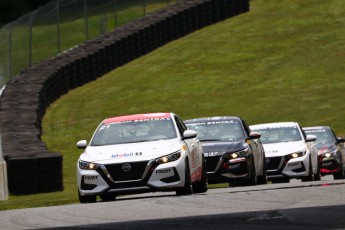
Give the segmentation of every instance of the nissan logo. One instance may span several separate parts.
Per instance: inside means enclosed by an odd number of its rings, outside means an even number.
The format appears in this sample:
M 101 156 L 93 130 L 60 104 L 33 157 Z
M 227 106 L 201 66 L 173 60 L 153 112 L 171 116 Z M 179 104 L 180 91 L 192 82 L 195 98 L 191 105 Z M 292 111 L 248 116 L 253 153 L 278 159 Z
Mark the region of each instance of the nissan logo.
M 122 170 L 125 172 L 129 172 L 131 169 L 131 165 L 128 163 L 126 163 L 122 165 Z

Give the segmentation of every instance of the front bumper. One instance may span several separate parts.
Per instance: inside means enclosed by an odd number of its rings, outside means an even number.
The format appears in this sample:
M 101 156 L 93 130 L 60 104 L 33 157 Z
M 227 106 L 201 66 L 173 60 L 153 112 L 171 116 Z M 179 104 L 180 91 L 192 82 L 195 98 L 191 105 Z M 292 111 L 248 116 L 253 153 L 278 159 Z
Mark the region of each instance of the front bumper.
M 299 178 L 303 177 L 308 176 L 309 172 L 310 165 L 309 158 L 309 154 L 305 154 L 304 156 L 296 158 L 290 159 L 288 154 L 284 156 L 278 157 L 266 157 L 267 178 L 269 179 L 284 178 Z
M 207 172 L 209 183 L 215 183 L 228 182 L 234 179 L 239 179 L 237 178 L 245 179 L 249 179 L 250 175 L 251 165 L 251 160 L 250 156 L 238 158 L 230 160 L 227 158 L 221 156 L 219 157 L 206 157 L 206 164 Z
M 102 165 L 96 170 L 83 170 L 78 167 L 77 174 L 78 187 L 81 195 L 99 195 L 107 193 L 118 194 L 126 194 L 153 191 L 173 190 L 184 185 L 185 181 L 185 162 L 182 157 L 176 161 L 163 164 L 158 164 L 153 161 L 139 162 L 130 162 L 131 168 L 132 170 L 128 172 L 122 170 L 124 163 L 104 165 Z
M 320 172 L 322 176 L 332 174 L 339 173 L 341 169 L 341 160 L 334 156 L 328 158 L 324 157 L 321 155 L 319 158 Z

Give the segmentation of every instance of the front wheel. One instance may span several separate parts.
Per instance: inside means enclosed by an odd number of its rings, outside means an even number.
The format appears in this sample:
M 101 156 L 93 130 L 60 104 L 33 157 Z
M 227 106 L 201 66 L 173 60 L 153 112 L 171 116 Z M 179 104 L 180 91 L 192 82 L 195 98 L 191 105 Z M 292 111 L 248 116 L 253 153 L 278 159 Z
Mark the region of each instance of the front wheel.
M 207 191 L 208 189 L 208 181 L 206 169 L 205 165 L 205 161 L 203 158 L 202 171 L 201 180 L 197 182 L 193 185 L 193 192 L 198 193 L 203 193 Z
M 178 196 L 185 195 L 189 195 L 193 193 L 193 189 L 191 177 L 189 165 L 188 160 L 186 160 L 185 165 L 185 185 L 183 187 L 179 188 L 176 189 L 176 195 Z
M 114 201 L 116 199 L 116 195 L 112 194 L 104 194 L 100 195 L 100 197 L 103 202 Z
M 314 181 L 315 177 L 314 179 L 314 173 L 313 171 L 311 159 L 310 158 L 309 165 L 309 171 L 308 176 L 302 177 L 302 182 L 313 181 Z
M 258 176 L 257 179 L 258 184 L 267 184 L 267 174 L 266 161 L 264 157 L 263 169 L 262 171 L 262 175 Z
M 320 181 L 321 179 L 320 165 L 318 163 L 317 172 L 314 177 L 315 182 L 316 181 Z
M 285 183 L 289 183 L 290 181 L 290 179 L 288 178 L 277 178 L 275 179 L 271 179 L 271 183 L 274 184 Z
M 337 173 L 333 174 L 333 178 L 336 180 L 340 179 L 344 179 L 345 177 L 345 175 L 343 167 L 343 163 L 341 163 L 339 167 L 339 170 L 341 170 Z
M 254 159 L 254 158 L 253 156 L 251 160 L 250 173 L 250 178 L 246 180 L 244 180 L 244 185 L 247 186 L 253 185 L 257 185 L 258 181 L 257 180 L 256 169 Z
M 80 203 L 92 203 L 96 202 L 96 195 L 86 195 L 82 196 L 78 190 L 78 195 Z

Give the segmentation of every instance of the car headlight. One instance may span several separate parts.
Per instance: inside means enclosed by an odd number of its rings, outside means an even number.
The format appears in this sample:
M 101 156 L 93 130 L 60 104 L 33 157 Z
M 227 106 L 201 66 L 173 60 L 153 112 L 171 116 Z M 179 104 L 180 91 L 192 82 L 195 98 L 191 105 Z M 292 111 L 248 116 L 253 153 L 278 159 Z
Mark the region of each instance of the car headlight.
M 333 151 L 322 154 L 324 158 L 334 158 L 336 155 L 336 151 L 335 150 Z
M 171 154 L 158 158 L 156 160 L 157 163 L 162 164 L 175 161 L 179 159 L 181 156 L 181 151 L 176 151 L 178 152 L 175 152 Z
M 250 154 L 248 154 L 248 149 L 250 148 L 246 148 L 240 151 L 228 154 L 228 155 L 230 159 L 234 159 L 239 158 L 246 157 Z
M 292 159 L 304 156 L 306 154 L 306 150 L 302 150 L 302 151 L 295 152 L 291 154 L 290 155 L 291 160 Z
M 88 162 L 82 161 L 80 159 L 79 163 L 79 167 L 80 169 L 91 170 L 96 170 L 99 166 L 96 164 Z

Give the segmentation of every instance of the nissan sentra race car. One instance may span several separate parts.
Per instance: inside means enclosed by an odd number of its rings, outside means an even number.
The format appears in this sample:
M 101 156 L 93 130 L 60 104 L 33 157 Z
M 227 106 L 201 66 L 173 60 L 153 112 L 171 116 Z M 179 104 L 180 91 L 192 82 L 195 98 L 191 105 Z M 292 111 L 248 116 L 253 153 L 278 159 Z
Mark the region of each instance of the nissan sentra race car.
M 332 129 L 328 126 L 318 126 L 316 127 L 304 127 L 303 130 L 307 134 L 315 135 L 317 137 L 316 141 L 317 145 L 320 168 L 321 176 L 332 174 L 335 179 L 345 179 L 345 147 L 344 145 L 345 139 L 341 137 L 336 137 Z
M 315 145 L 316 136 L 312 135 L 305 135 L 305 134 L 297 122 L 278 122 L 276 123 L 272 123 L 253 125 L 250 126 L 251 129 L 261 133 L 261 141 L 265 150 L 266 158 L 267 173 L 268 179 L 274 182 L 288 182 L 292 178 L 301 179 L 304 181 L 320 180 L 320 171 L 318 165 L 317 152 L 316 143 Z
M 103 201 L 114 200 L 117 194 L 125 194 L 155 191 L 176 191 L 176 195 L 186 195 L 195 192 L 207 192 L 207 178 L 202 147 L 198 140 L 196 131 L 188 130 L 184 123 L 175 113 L 152 113 L 150 114 L 139 114 L 108 118 L 102 121 L 94 133 L 89 144 L 84 140 L 77 142 L 77 147 L 85 150 L 79 157 L 77 165 L 77 178 L 79 199 L 81 203 L 96 202 L 98 194 Z
M 198 136 L 202 144 L 206 161 L 206 169 L 209 181 L 209 183 L 220 183 L 229 182 L 230 186 L 235 185 L 246 185 L 265 184 L 267 181 L 264 149 L 260 141 L 260 134 L 256 132 L 252 132 L 244 120 L 239 117 L 233 116 L 220 116 L 218 117 L 209 117 L 186 120 L 185 122 L 188 128 L 198 132 Z

